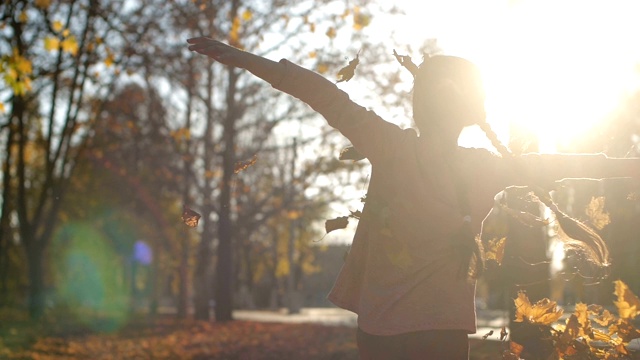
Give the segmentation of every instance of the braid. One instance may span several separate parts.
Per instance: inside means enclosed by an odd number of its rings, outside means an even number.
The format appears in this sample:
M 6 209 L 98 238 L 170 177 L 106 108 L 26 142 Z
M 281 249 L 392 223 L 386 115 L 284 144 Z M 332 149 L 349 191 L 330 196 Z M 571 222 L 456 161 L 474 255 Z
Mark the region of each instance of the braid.
M 587 260 L 601 268 L 609 266 L 609 253 L 606 245 L 600 236 L 591 228 L 576 219 L 571 217 L 559 209 L 557 204 L 552 200 L 548 192 L 538 186 L 532 183 L 529 187 L 542 203 L 554 212 L 560 229 L 566 236 L 561 237 L 562 241 L 569 249 L 576 250 L 584 254 Z M 513 159 L 514 155 L 498 138 L 496 134 L 488 123 L 484 122 L 479 125 L 493 145 L 505 159 Z M 524 168 L 513 160 L 511 165 L 516 166 L 519 174 L 524 174 L 525 180 L 531 180 Z

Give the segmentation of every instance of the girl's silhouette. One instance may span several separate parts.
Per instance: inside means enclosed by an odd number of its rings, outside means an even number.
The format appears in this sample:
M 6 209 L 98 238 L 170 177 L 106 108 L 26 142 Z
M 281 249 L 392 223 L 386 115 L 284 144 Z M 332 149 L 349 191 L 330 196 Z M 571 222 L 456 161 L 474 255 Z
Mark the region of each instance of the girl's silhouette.
M 333 303 L 358 314 L 358 347 L 362 359 L 468 359 L 468 334 L 477 331 L 474 301 L 475 281 L 467 275 L 480 273 L 483 267 L 481 247 L 477 240 L 483 219 L 494 205 L 494 195 L 510 185 L 534 185 L 548 188 L 556 180 L 564 178 L 584 178 L 626 177 L 638 175 L 640 162 L 634 159 L 610 159 L 603 155 L 532 155 L 513 157 L 485 121 L 484 92 L 478 68 L 466 59 L 449 56 L 434 56 L 426 59 L 415 73 L 413 96 L 413 117 L 420 134 L 413 129 L 402 129 L 350 100 L 348 95 L 322 76 L 285 60 L 275 62 L 206 37 L 188 39 L 190 50 L 203 54 L 223 64 L 248 70 L 274 87 L 303 101 L 325 117 L 329 124 L 339 130 L 372 163 L 372 174 L 365 204 L 348 257 L 329 296 Z M 591 249 L 591 260 L 600 265 L 607 265 L 606 248 L 597 235 L 560 212 L 543 192 L 538 191 L 539 197 L 556 211 L 571 233 L 581 237 Z M 486 150 L 461 148 L 457 142 L 462 128 L 478 124 L 503 156 L 497 156 Z

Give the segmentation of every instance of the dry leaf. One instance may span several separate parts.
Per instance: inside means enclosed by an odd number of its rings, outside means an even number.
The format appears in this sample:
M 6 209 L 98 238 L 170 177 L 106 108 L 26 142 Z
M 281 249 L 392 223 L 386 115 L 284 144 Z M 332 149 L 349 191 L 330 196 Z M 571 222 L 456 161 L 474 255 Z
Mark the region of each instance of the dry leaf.
M 499 265 L 501 265 L 504 256 L 504 252 L 506 243 L 506 236 L 499 239 L 495 238 L 488 241 L 485 247 L 485 260 L 491 260 L 495 261 Z
M 330 233 L 332 231 L 346 228 L 348 225 L 348 216 L 342 216 L 344 217 L 340 217 L 328 220 L 325 221 L 325 227 L 326 233 Z
M 251 166 L 253 166 L 257 161 L 257 155 L 252 155 L 254 156 L 250 159 L 245 161 L 239 161 L 235 163 L 234 169 L 234 173 L 237 174 Z
M 338 78 L 337 82 L 347 81 L 348 82 L 355 74 L 355 70 L 359 63 L 359 51 L 355 59 L 351 60 L 348 65 L 339 70 L 338 74 Z
M 563 314 L 563 309 L 557 307 L 557 303 L 546 298 L 539 301 L 532 305 L 524 292 L 520 291 L 517 298 L 514 301 L 516 309 L 516 317 L 515 322 L 521 322 L 525 321 L 529 323 L 543 325 L 550 325 L 557 321 Z
M 495 331 L 491 330 L 489 332 L 482 336 L 482 340 L 486 340 L 489 336 L 493 335 L 494 332 Z
M 185 224 L 190 227 L 196 227 L 198 224 L 199 220 L 201 217 L 201 215 L 184 204 L 183 207 L 182 219 Z
M 507 337 L 508 333 L 506 330 L 506 326 L 504 326 L 501 328 L 500 337 L 500 341 L 505 341 Z
M 625 319 L 632 319 L 636 317 L 640 312 L 640 300 L 636 296 L 629 288 L 625 283 L 620 280 L 615 280 L 615 291 L 614 293 L 617 297 L 617 301 L 614 301 L 614 303 L 618 309 L 618 313 L 620 318 Z
M 605 197 L 592 197 L 591 201 L 585 210 L 586 215 L 587 215 L 592 226 L 599 230 L 601 230 L 610 223 L 610 217 L 608 213 L 604 209 L 605 201 Z

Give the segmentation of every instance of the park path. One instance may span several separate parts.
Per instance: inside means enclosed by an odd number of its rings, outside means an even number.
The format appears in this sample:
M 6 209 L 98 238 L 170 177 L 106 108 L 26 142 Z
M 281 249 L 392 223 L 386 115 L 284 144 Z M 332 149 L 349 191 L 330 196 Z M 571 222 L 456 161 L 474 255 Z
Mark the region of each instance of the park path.
M 268 322 L 295 323 L 313 323 L 331 326 L 346 326 L 355 328 L 357 325 L 357 316 L 351 312 L 343 309 L 330 307 L 328 308 L 303 308 L 298 314 L 288 314 L 286 309 L 272 311 L 264 310 L 235 310 L 233 313 L 234 318 L 238 320 Z M 491 331 L 493 331 L 492 338 L 498 338 L 502 327 L 508 325 L 508 312 L 503 310 L 491 310 L 479 309 L 477 312 L 478 329 L 476 334 L 470 335 L 471 338 L 480 338 Z

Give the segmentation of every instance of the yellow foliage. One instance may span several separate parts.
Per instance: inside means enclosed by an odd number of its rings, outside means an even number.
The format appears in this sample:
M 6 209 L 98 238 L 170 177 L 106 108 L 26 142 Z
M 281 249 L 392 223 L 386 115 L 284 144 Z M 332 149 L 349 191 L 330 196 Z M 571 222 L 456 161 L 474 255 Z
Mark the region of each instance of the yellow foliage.
M 0 103 L 0 113 L 4 113 L 6 111 L 5 106 L 3 103 Z
M 22 11 L 19 16 L 18 18 L 19 22 L 24 23 L 26 23 L 28 20 L 28 16 L 26 12 L 27 11 Z
M 516 310 L 516 317 L 515 322 L 521 322 L 525 321 L 529 323 L 543 325 L 550 325 L 557 321 L 563 314 L 563 309 L 557 307 L 557 303 L 546 298 L 539 301 L 532 305 L 525 293 L 521 291 L 518 296 L 514 301 Z
M 240 19 L 237 15 L 233 20 L 232 25 L 232 27 L 229 34 L 229 42 L 231 45 L 239 47 L 239 36 L 240 28 L 241 24 Z
M 487 242 L 485 249 L 485 256 L 486 260 L 494 260 L 497 264 L 501 265 L 504 256 L 504 252 L 506 243 L 506 237 L 499 238 L 501 239 L 495 238 Z
M 640 300 L 636 296 L 629 288 L 625 283 L 620 280 L 616 280 L 614 283 L 615 285 L 615 289 L 614 293 L 617 297 L 617 301 L 613 301 L 618 310 L 619 317 L 623 319 L 632 319 L 636 317 L 640 312 Z
M 365 27 L 369 25 L 371 21 L 371 15 L 361 12 L 359 7 L 355 7 L 353 13 L 353 23 L 354 21 L 353 28 L 356 30 L 361 30 Z
M 242 14 L 242 19 L 245 21 L 250 21 L 252 18 L 252 12 L 250 10 L 246 9 Z
M 63 25 L 61 21 L 54 21 L 52 25 L 52 28 L 54 31 L 59 33 L 63 29 Z
M 57 37 L 53 36 L 49 36 L 44 39 L 44 48 L 48 51 L 54 51 L 59 49 L 60 47 L 60 41 Z
M 72 35 L 64 39 L 61 44 L 63 51 L 67 52 L 73 55 L 73 56 L 77 55 L 78 49 L 78 45 L 75 36 Z
M 333 27 L 329 27 L 327 31 L 326 30 L 326 35 L 331 39 L 335 38 L 337 35 L 336 29 Z
M 324 74 L 328 72 L 329 68 L 327 64 L 325 63 L 319 63 L 316 68 L 316 71 L 321 74 Z
M 590 222 L 596 229 L 601 230 L 610 223 L 610 217 L 608 213 L 604 211 L 604 205 L 605 201 L 604 197 L 593 197 L 585 210 L 586 215 L 589 217 Z

